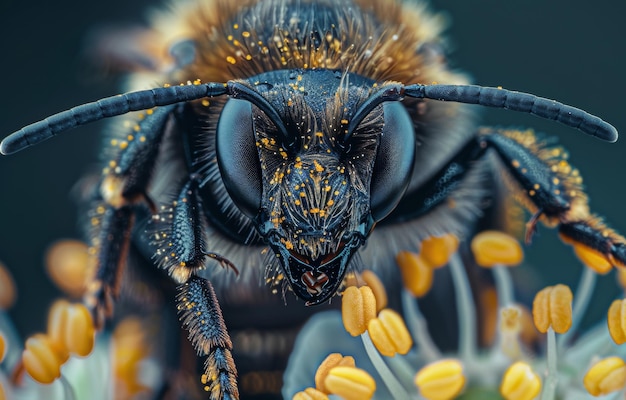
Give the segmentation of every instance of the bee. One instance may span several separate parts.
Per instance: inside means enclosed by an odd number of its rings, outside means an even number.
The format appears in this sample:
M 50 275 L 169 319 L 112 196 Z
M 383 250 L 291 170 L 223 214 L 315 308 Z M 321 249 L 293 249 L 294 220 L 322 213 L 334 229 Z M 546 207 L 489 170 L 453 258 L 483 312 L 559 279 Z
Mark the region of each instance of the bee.
M 103 159 L 96 189 L 87 198 L 91 240 L 99 261 L 96 275 L 86 299 L 100 328 L 111 315 L 129 254 L 135 252 L 168 274 L 179 285 L 177 297 L 182 321 L 199 356 L 207 357 L 205 375 L 212 398 L 239 397 L 231 344 L 217 298 L 253 305 L 256 297 L 275 291 L 275 297 L 298 297 L 308 306 L 323 304 L 337 294 L 348 271 L 357 270 L 364 264 L 388 276 L 388 260 L 401 249 L 414 249 L 424 238 L 451 233 L 466 239 L 491 202 L 501 196 L 494 181 L 504 180 L 532 214 L 526 236 L 530 239 L 538 222 L 557 228 L 560 234 L 605 256 L 614 266 L 626 263 L 626 241 L 591 212 L 576 169 L 568 163 L 561 148 L 545 144 L 534 132 L 477 126 L 471 104 L 522 111 L 557 121 L 609 142 L 617 140 L 616 128 L 582 110 L 529 94 L 494 88 L 468 85 L 468 77 L 448 67 L 440 43 L 440 31 L 430 12 L 420 5 L 395 1 L 247 1 L 197 0 L 179 4 L 171 16 L 155 18 L 155 29 L 134 39 L 151 41 L 142 51 L 126 53 L 124 61 L 151 60 L 149 70 L 131 74 L 128 92 L 73 108 L 16 131 L 0 144 L 2 154 L 14 153 L 79 125 L 133 112 L 129 119 L 109 130 L 102 152 Z

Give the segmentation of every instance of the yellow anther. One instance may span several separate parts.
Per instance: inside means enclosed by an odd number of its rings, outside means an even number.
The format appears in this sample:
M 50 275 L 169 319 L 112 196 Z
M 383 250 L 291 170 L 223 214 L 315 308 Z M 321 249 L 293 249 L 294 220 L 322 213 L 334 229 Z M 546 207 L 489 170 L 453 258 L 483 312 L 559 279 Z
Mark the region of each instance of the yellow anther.
M 324 381 L 330 370 L 335 367 L 340 366 L 351 367 L 355 367 L 355 362 L 353 357 L 349 356 L 344 356 L 339 353 L 332 353 L 326 357 L 326 358 L 320 365 L 317 370 L 315 376 L 315 384 L 317 390 L 323 393 L 329 394 L 330 392 L 325 386 Z
M 604 255 L 597 251 L 586 246 L 579 244 L 574 244 L 573 247 L 574 252 L 581 262 L 596 272 L 600 274 L 605 274 L 611 271 L 613 266 L 607 259 Z
M 621 300 L 614 300 L 608 311 L 607 323 L 610 334 L 616 344 L 620 345 L 626 342 L 626 299 Z
M 17 295 L 17 289 L 14 281 L 11 274 L 7 268 L 0 262 L 0 310 L 6 310 L 10 308 L 15 302 Z
M 292 397 L 292 400 L 329 400 L 328 396 L 324 393 L 314 388 L 306 388 L 305 390 L 297 393 Z
M 516 362 L 507 369 L 503 377 L 500 388 L 501 395 L 507 400 L 531 400 L 538 396 L 541 389 L 541 381 L 539 377 L 532 369 L 529 365 L 523 362 Z
M 133 317 L 128 317 L 123 320 L 117 325 L 113 334 L 113 370 L 116 381 L 116 386 L 130 397 L 146 389 L 145 385 L 140 382 L 140 362 L 148 356 L 149 350 L 145 340 L 145 335 L 141 321 L 137 318 Z M 207 376 L 203 374 L 202 379 L 203 384 L 207 383 Z
M 378 317 L 369 321 L 368 326 L 368 332 L 373 343 L 381 354 L 392 358 L 397 353 L 404 355 L 411 349 L 413 342 L 410 334 L 401 316 L 397 313 L 389 309 L 384 309 L 379 313 Z
M 339 396 L 347 400 L 359 400 L 370 399 L 373 395 L 376 389 L 376 384 L 374 379 L 365 371 L 359 368 L 344 366 L 338 366 L 331 369 L 325 379 L 325 387 L 329 389 L 331 393 Z
M 496 265 L 515 266 L 519 264 L 523 261 L 523 251 L 518 241 L 510 235 L 497 231 L 483 231 L 474 237 L 471 243 L 471 249 L 474 255 L 477 264 L 483 267 L 492 267 Z
M 91 315 L 85 306 L 81 304 L 74 304 L 67 308 L 67 328 L 65 334 L 65 345 L 69 352 L 77 355 L 83 357 L 87 356 L 93 349 L 95 338 L 95 329 Z
M 623 360 L 618 357 L 608 357 L 594 364 L 588 371 L 583 379 L 584 386 L 591 395 L 596 396 L 605 395 L 615 391 L 623 389 L 626 384 L 626 366 Z
M 96 265 L 96 258 L 89 254 L 89 247 L 84 243 L 77 240 L 62 240 L 55 243 L 47 250 L 45 258 L 45 264 L 48 275 L 58 288 L 73 297 L 80 297 L 84 295 L 89 277 L 91 277 Z
M 57 355 L 62 363 L 66 362 L 69 357 L 69 352 L 66 346 L 66 333 L 68 329 L 68 310 L 71 306 L 69 302 L 61 299 L 56 301 L 52 306 L 48 314 L 48 318 L 47 333 L 48 337 L 55 347 Z
M 396 261 L 400 268 L 403 282 L 406 289 L 410 291 L 414 296 L 419 297 L 423 296 L 429 291 L 432 286 L 433 278 L 433 270 L 424 259 L 421 255 L 405 251 L 401 251 L 396 257 Z
M 541 380 L 538 375 L 534 372 L 530 366 L 524 362 L 519 361 L 509 367 L 502 378 L 502 382 L 500 385 L 500 394 L 507 400 L 531 400 L 538 396 L 541 389 Z
M 7 344 L 5 336 L 3 335 L 1 331 L 0 332 L 0 363 L 2 363 L 6 354 Z
M 500 315 L 501 315 L 500 326 L 500 331 L 506 332 L 519 333 L 521 329 L 521 310 L 517 307 L 513 306 L 509 306 L 502 309 Z
M 602 253 L 562 234 L 561 233 L 560 237 L 563 242 L 572 246 L 575 254 L 583 264 L 600 274 L 606 274 L 612 269 L 612 265 Z
M 569 287 L 565 285 L 559 284 L 558 285 L 547 287 L 537 293 L 534 299 L 532 312 L 535 325 L 538 330 L 542 333 L 546 333 L 550 325 L 558 333 L 564 333 L 568 331 L 572 323 L 572 304 L 573 296 Z
M 360 335 L 366 331 L 368 322 L 376 316 L 376 300 L 372 291 L 367 285 L 360 288 L 352 286 L 346 289 L 343 293 L 342 300 L 342 316 L 344 327 L 352 336 L 356 336 Z
M 47 384 L 51 383 L 60 376 L 60 369 L 62 362 L 58 357 L 53 343 L 46 335 L 40 334 L 36 334 L 26 340 L 25 347 L 22 356 L 22 361 L 25 369 L 30 376 L 36 381 L 40 383 Z
M 456 398 L 463 388 L 465 384 L 465 378 L 462 365 L 460 361 L 452 359 L 438 361 L 430 364 L 422 368 L 415 376 L 415 383 L 419 390 L 422 396 L 429 400 L 446 400 Z
M 387 294 L 384 286 L 378 277 L 375 273 L 369 270 L 365 270 L 361 275 L 366 284 L 370 287 L 375 297 L 376 301 L 376 311 L 378 312 L 383 309 L 387 306 L 388 300 Z
M 452 234 L 448 234 L 440 237 L 430 237 L 424 240 L 421 244 L 421 251 L 420 253 L 432 268 L 439 268 L 447 264 L 451 255 L 455 253 L 458 250 L 459 242 L 458 238 Z

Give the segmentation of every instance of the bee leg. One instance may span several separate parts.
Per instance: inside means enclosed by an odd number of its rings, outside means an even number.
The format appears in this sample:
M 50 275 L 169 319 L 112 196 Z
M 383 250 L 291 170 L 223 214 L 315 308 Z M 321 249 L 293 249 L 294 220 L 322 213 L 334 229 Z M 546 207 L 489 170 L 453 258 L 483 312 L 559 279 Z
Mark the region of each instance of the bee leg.
M 496 151 L 510 175 L 519 186 L 523 203 L 533 214 L 527 225 L 526 238 L 529 242 L 539 220 L 549 226 L 558 226 L 561 237 L 567 242 L 575 246 L 580 245 L 602 256 L 612 265 L 626 266 L 626 239 L 605 225 L 599 217 L 590 213 L 587 197 L 582 188 L 582 180 L 578 171 L 567 162 L 567 154 L 562 148 L 548 145 L 540 140 L 530 131 L 521 132 L 514 130 L 483 130 L 479 138 L 479 143 L 482 148 L 490 148 Z
M 177 297 L 180 316 L 184 327 L 189 331 L 189 339 L 195 348 L 197 353 L 202 356 L 207 356 L 202 377 L 202 383 L 206 385 L 205 390 L 209 393 L 212 400 L 223 399 L 238 399 L 237 372 L 232 355 L 232 343 L 224 322 L 214 289 L 208 280 L 192 275 L 187 281 L 179 287 L 179 293 Z
M 165 231 L 156 235 L 164 240 L 158 241 L 157 255 L 160 259 L 161 267 L 167 270 L 170 276 L 181 284 L 177 298 L 179 312 L 184 328 L 189 331 L 189 339 L 199 356 L 208 356 L 202 381 L 205 386 L 205 390 L 211 393 L 211 399 L 238 399 L 238 392 L 236 380 L 237 372 L 231 353 L 232 346 L 213 287 L 210 282 L 196 275 L 199 270 L 206 268 L 207 257 L 216 261 L 223 267 L 239 272 L 232 263 L 218 254 L 207 251 L 204 236 L 206 229 L 206 222 L 198 190 L 198 182 L 193 178 L 181 187 L 179 194 L 167 212 L 156 217 L 157 224 L 166 223 Z
M 238 275 L 238 270 L 232 262 L 217 253 L 207 251 L 204 234 L 207 229 L 207 225 L 200 197 L 198 193 L 198 182 L 194 179 L 190 179 L 181 189 L 179 194 L 170 208 L 162 207 L 166 212 L 155 216 L 156 225 L 164 224 L 165 226 L 162 231 L 157 233 L 157 239 L 154 243 L 158 249 L 156 254 L 160 259 L 160 266 L 165 269 L 172 278 L 179 283 L 185 283 L 197 270 L 204 269 L 207 257 L 218 262 L 221 267 L 232 270 Z
M 146 204 L 154 213 L 157 209 L 146 193 L 163 134 L 172 111 L 172 106 L 149 110 L 132 129 L 131 133 L 123 139 L 113 139 L 110 144 L 115 147 L 116 154 L 115 159 L 111 160 L 105 170 L 100 186 L 99 197 L 92 221 L 94 232 L 92 243 L 96 253 L 97 264 L 94 279 L 89 285 L 84 303 L 91 309 L 95 325 L 98 329 L 102 328 L 106 318 L 113 314 L 113 302 L 119 294 L 119 287 L 128 252 L 134 221 L 135 208 L 139 203 Z

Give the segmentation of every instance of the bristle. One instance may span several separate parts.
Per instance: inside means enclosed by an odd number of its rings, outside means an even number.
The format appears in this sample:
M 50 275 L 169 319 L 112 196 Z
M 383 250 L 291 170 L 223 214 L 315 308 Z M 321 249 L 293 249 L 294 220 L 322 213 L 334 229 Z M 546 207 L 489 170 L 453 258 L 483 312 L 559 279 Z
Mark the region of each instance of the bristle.
M 183 326 L 189 331 L 189 339 L 195 348 L 198 354 L 209 357 L 205 363 L 205 373 L 202 378 L 206 391 L 211 394 L 211 399 L 216 399 L 230 398 L 235 399 L 239 398 L 236 382 L 237 372 L 232 355 L 232 343 L 227 331 L 217 299 L 213 288 L 209 281 L 193 275 L 187 282 L 179 287 L 179 293 L 177 297 L 179 313 Z

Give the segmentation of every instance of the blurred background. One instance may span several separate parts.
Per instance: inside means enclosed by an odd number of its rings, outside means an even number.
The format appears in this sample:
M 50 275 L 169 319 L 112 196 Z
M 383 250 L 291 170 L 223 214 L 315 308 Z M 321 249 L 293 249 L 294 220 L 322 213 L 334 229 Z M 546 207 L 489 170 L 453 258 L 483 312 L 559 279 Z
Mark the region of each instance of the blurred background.
M 626 26 L 623 22 L 626 2 L 574 0 L 463 0 L 451 1 L 437 0 L 431 2 L 433 10 L 443 11 L 450 24 L 447 34 L 450 47 L 449 61 L 454 67 L 468 72 L 475 83 L 529 92 L 580 107 L 609 121 L 626 134 L 626 114 L 622 97 L 626 90 Z M 119 92 L 119 79 L 104 75 L 87 56 L 86 40 L 95 30 L 111 26 L 145 24 L 146 8 L 160 6 L 161 2 L 144 0 L 95 2 L 64 0 L 52 2 L 37 1 L 0 0 L 0 40 L 2 83 L 0 133 L 2 137 L 25 125 L 67 108 Z M 78 237 L 77 212 L 69 193 L 84 171 L 94 165 L 98 158 L 99 133 L 103 124 L 91 124 L 13 156 L 0 158 L 0 260 L 8 266 L 17 281 L 19 297 L 12 314 L 22 334 L 27 335 L 45 329 L 45 317 L 50 301 L 59 294 L 45 275 L 43 261 L 45 250 L 54 240 Z M 626 140 L 608 144 L 552 122 L 508 111 L 481 109 L 482 123 L 497 126 L 533 127 L 538 131 L 554 134 L 570 152 L 572 163 L 582 171 L 593 211 L 605 216 L 611 226 L 626 234 L 626 200 L 624 155 L 626 151 Z M 576 287 L 580 266 L 569 248 L 561 243 L 554 231 L 541 227 L 526 255 L 528 271 L 540 271 L 545 284 L 564 283 Z M 596 290 L 597 315 L 604 313 L 610 301 L 618 293 L 613 274 L 600 278 L 601 289 Z

